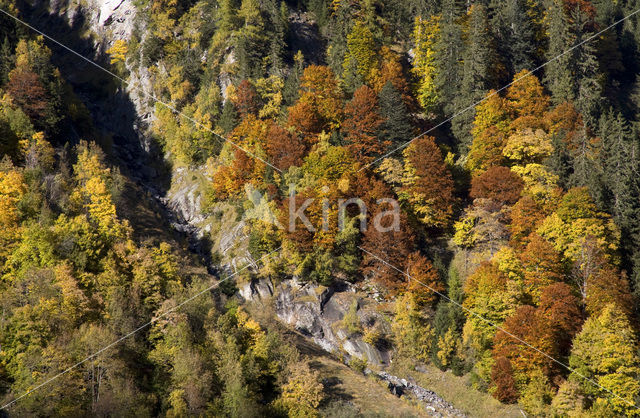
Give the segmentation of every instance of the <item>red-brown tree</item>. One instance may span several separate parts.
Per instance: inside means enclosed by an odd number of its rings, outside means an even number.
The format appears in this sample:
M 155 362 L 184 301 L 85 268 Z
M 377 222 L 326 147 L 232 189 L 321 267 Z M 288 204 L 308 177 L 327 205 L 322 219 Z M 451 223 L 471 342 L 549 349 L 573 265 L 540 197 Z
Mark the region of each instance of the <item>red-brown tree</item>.
M 390 144 L 380 142 L 377 137 L 377 131 L 383 121 L 377 110 L 377 97 L 372 89 L 365 85 L 355 91 L 352 100 L 345 106 L 345 119 L 342 126 L 345 134 L 345 139 L 351 152 L 356 159 L 364 164 L 371 162 L 374 158 L 383 153 Z
M 272 121 L 268 124 L 265 148 L 270 161 L 273 164 L 281 170 L 286 171 L 292 166 L 300 166 L 305 152 L 305 147 L 297 134 L 292 133 L 276 124 Z
M 46 91 L 42 85 L 37 74 L 27 70 L 18 70 L 11 72 L 6 88 L 8 93 L 12 97 L 16 104 L 20 106 L 29 117 L 33 120 L 44 118 L 48 105 L 48 96 Z
M 520 177 L 514 173 L 507 167 L 498 166 L 489 168 L 487 171 L 472 179 L 470 194 L 472 198 L 488 198 L 500 203 L 511 204 L 515 203 L 520 197 L 524 184 Z

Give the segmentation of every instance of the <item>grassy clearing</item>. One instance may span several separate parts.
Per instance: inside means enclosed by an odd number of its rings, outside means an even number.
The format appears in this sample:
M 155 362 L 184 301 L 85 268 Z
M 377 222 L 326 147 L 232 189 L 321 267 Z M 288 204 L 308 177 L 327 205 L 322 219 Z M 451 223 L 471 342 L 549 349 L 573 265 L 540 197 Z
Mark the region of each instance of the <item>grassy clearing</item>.
M 523 417 L 518 405 L 506 405 L 502 404 L 488 394 L 472 389 L 468 376 L 456 376 L 449 371 L 444 372 L 432 365 L 421 366 L 422 371 L 417 371 L 408 364 L 398 362 L 390 368 L 389 373 L 405 378 L 413 378 L 417 384 L 436 393 L 455 407 L 471 416 L 480 418 L 513 417 Z

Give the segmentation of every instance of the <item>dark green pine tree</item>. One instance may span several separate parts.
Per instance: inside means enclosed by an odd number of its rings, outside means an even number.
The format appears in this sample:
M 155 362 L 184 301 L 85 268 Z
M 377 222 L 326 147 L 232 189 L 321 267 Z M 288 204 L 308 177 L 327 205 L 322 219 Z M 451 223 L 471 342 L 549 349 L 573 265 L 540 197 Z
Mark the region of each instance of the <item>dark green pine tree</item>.
M 238 68 L 238 77 L 242 79 L 246 79 L 250 77 L 252 69 L 252 54 L 248 53 L 247 39 L 243 36 L 237 36 L 235 40 L 234 56 L 236 60 Z
M 290 106 L 295 103 L 299 96 L 299 92 L 300 80 L 303 74 L 304 66 L 304 56 L 301 51 L 298 51 L 294 57 L 294 63 L 288 76 L 286 77 L 283 89 L 283 98 L 285 106 Z
M 343 73 L 343 77 L 341 85 L 343 90 L 349 98 L 352 94 L 365 83 L 359 73 L 358 75 L 357 60 L 349 60 L 348 66 Z
M 298 4 L 302 3 L 308 11 L 312 13 L 319 27 L 325 27 L 328 22 L 330 18 L 330 14 L 329 5 L 331 4 L 331 0 L 301 0 Z
M 581 46 L 573 50 L 573 55 L 572 59 L 574 63 L 575 73 L 575 103 L 587 126 L 593 130 L 597 129 L 598 116 L 601 111 L 601 107 L 603 99 L 602 94 L 602 87 L 599 80 L 601 77 L 599 70 L 599 64 L 596 55 L 596 50 L 593 42 L 585 42 L 590 37 L 593 35 L 593 23 L 589 21 L 589 17 L 580 7 L 576 7 L 573 12 L 572 17 L 574 22 L 572 31 L 575 35 L 575 44 L 577 45 L 584 42 Z
M 549 38 L 549 46 L 547 51 L 546 58 L 549 62 L 545 69 L 545 83 L 547 87 L 552 94 L 552 99 L 554 103 L 561 103 L 567 101 L 573 101 L 575 97 L 572 80 L 571 61 L 570 54 L 560 55 L 565 52 L 573 45 L 572 41 L 572 37 L 568 29 L 569 23 L 563 9 L 563 3 L 559 0 L 548 0 L 547 5 L 548 12 L 547 17 L 548 25 L 547 30 Z
M 441 299 L 437 306 L 433 324 L 435 336 L 431 350 L 431 358 L 435 365 L 441 369 L 446 369 L 441 360 L 437 354 L 440 349 L 437 342 L 450 330 L 456 340 L 461 340 L 462 328 L 465 321 L 465 316 L 461 307 L 463 298 L 462 287 L 458 273 L 452 268 L 450 268 L 447 283 L 447 292 L 450 300 Z M 455 354 L 454 354 L 450 364 L 448 365 L 456 375 L 461 375 L 464 371 L 464 361 Z
M 632 72 L 627 70 L 625 66 L 621 46 L 626 43 L 621 39 L 619 27 L 602 33 L 594 43 L 598 52 L 596 53 L 600 68 L 605 76 L 603 82 L 603 93 L 610 102 L 617 106 L 626 106 L 629 101 L 629 94 L 631 90 L 629 86 L 633 81 Z M 607 0 L 593 0 L 592 3 L 596 10 L 595 22 L 598 28 L 604 28 L 609 26 L 623 16 L 620 3 Z
M 601 116 L 599 126 L 599 134 L 603 142 L 605 174 L 603 178 L 606 185 L 608 197 L 607 208 L 614 218 L 621 231 L 621 246 L 624 268 L 633 273 L 632 275 L 635 292 L 640 295 L 640 288 L 638 288 L 640 272 L 640 164 L 637 143 L 634 139 L 634 135 L 627 122 L 621 114 L 608 111 Z
M 281 75 L 284 65 L 284 59 L 286 48 L 286 39 L 288 31 L 288 12 L 286 3 L 283 1 L 269 0 L 264 3 L 268 14 L 271 25 L 270 32 L 270 46 L 269 51 L 270 73 L 274 75 Z
M 509 56 L 511 63 L 511 68 L 514 74 L 524 69 L 531 70 L 535 67 L 536 57 L 535 32 L 533 24 L 528 14 L 527 5 L 527 0 L 510 0 L 506 9 L 508 29 L 507 46 L 509 50 Z
M 218 126 L 222 129 L 225 134 L 230 132 L 234 129 L 238 122 L 238 117 L 237 112 L 234 105 L 227 99 L 224 103 L 222 113 L 218 121 Z
M 603 162 L 597 157 L 602 149 L 601 144 L 595 146 L 589 133 L 587 127 L 583 125 L 578 135 L 576 142 L 576 147 L 572 154 L 572 165 L 573 171 L 569 180 L 569 187 L 587 187 L 599 208 L 604 209 L 606 202 L 606 198 L 605 187 L 602 179 L 604 175 L 605 168 Z
M 553 150 L 551 154 L 545 163 L 545 164 L 551 171 L 553 173 L 557 175 L 559 179 L 558 185 L 564 189 L 566 189 L 568 185 L 571 172 L 571 157 L 568 151 L 564 136 L 562 133 L 556 133 L 552 138 Z
M 488 25 L 485 6 L 476 2 L 470 9 L 468 38 L 464 53 L 463 75 L 460 89 L 455 96 L 454 102 L 456 106 L 456 112 L 462 112 L 452 120 L 452 131 L 458 140 L 461 153 L 466 153 L 472 142 L 471 128 L 475 117 L 475 104 L 485 96 L 488 90 L 489 84 L 488 76 L 490 68 L 490 45 Z M 474 107 L 465 111 L 469 106 Z
M 393 43 L 398 43 L 409 49 L 408 43 L 410 42 L 413 27 L 406 22 L 413 22 L 416 16 L 426 17 L 438 14 L 440 11 L 440 1 L 436 0 L 404 0 L 402 1 L 390 1 L 382 3 L 382 17 L 384 21 L 389 23 L 392 29 L 389 35 Z
M 328 28 L 328 46 L 326 52 L 327 63 L 337 76 L 341 79 L 343 71 L 343 63 L 345 55 L 347 51 L 347 38 L 352 26 L 352 18 L 351 20 L 352 9 L 348 2 L 340 2 L 339 7 L 332 16 Z
M 617 225 L 628 230 L 633 222 L 639 222 L 630 217 L 639 205 L 634 197 L 638 181 L 635 178 L 638 162 L 632 159 L 633 151 L 633 137 L 628 124 L 621 114 L 608 111 L 601 116 L 599 123 L 599 135 L 603 142 L 605 173 L 604 179 L 610 198 L 609 207 Z
M 462 34 L 460 26 L 456 22 L 458 18 L 456 0 L 445 0 L 443 7 L 442 17 L 440 25 L 440 35 L 434 47 L 434 59 L 435 75 L 434 84 L 444 112 L 449 115 L 453 114 L 455 111 L 454 99 L 458 93 L 463 69 L 461 64 L 461 60 L 463 49 Z
M 389 80 L 380 92 L 379 99 L 380 113 L 384 120 L 381 126 L 379 137 L 381 141 L 390 141 L 391 147 L 395 148 L 400 144 L 409 141 L 413 136 L 413 130 L 409 114 L 400 94 Z
M 8 38 L 5 36 L 2 44 L 0 47 L 0 84 L 5 84 L 8 80 L 8 76 L 11 69 L 15 66 L 14 62 L 15 58 Z

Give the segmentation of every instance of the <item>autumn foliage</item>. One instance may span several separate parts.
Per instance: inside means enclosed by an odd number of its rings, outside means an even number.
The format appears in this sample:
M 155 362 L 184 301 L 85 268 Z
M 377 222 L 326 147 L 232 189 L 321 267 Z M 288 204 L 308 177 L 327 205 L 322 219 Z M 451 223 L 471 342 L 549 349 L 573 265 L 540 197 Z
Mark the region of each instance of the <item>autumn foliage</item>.
M 415 211 L 422 222 L 431 227 L 444 227 L 448 226 L 452 218 L 456 201 L 454 194 L 454 188 L 452 176 L 442 158 L 442 154 L 433 137 L 424 136 L 411 143 L 404 151 L 405 163 L 403 183 L 401 193 L 413 206 Z
M 490 168 L 485 172 L 478 176 L 473 178 L 471 187 L 470 196 L 474 198 L 484 198 L 491 199 L 497 202 L 512 204 L 516 202 L 520 197 L 521 192 L 523 188 L 523 182 L 519 176 L 506 167 L 498 166 Z
M 44 118 L 47 108 L 49 99 L 47 93 L 39 79 L 36 73 L 26 70 L 17 70 L 11 73 L 9 81 L 6 88 L 8 92 L 19 106 L 23 108 L 26 114 L 34 120 Z
M 377 98 L 373 90 L 365 85 L 356 90 L 352 99 L 345 107 L 345 119 L 342 125 L 345 136 L 345 140 L 348 144 L 350 150 L 357 160 L 365 164 L 369 163 L 376 157 L 382 154 L 390 144 L 378 142 L 377 133 L 378 129 L 382 123 L 382 119 L 378 113 L 377 108 Z

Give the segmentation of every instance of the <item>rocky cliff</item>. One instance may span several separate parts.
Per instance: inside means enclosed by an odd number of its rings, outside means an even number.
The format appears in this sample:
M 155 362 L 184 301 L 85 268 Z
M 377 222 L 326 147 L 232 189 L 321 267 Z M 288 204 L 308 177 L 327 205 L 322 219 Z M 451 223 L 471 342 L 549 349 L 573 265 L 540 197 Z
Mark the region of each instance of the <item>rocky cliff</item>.
M 327 351 L 342 355 L 347 362 L 353 358 L 357 358 L 373 366 L 379 367 L 389 364 L 390 358 L 389 348 L 384 341 L 365 341 L 368 330 L 379 329 L 389 331 L 389 324 L 378 310 L 378 305 L 357 290 L 353 285 L 343 282 L 338 282 L 329 287 L 304 282 L 295 279 L 286 280 L 276 285 L 269 279 L 254 280 L 241 286 L 239 293 L 247 301 L 262 303 L 273 303 L 278 317 L 284 322 L 310 338 L 317 344 Z M 356 313 L 350 323 L 346 323 L 345 319 L 352 311 Z

